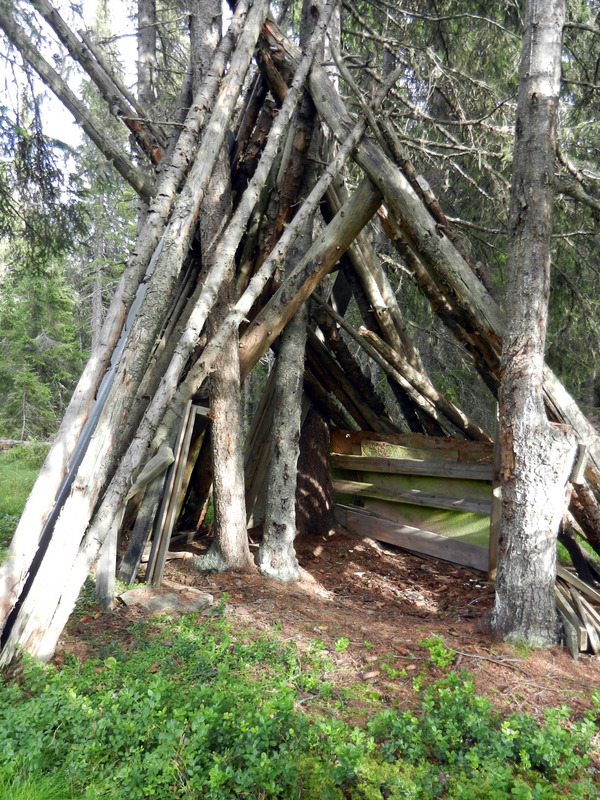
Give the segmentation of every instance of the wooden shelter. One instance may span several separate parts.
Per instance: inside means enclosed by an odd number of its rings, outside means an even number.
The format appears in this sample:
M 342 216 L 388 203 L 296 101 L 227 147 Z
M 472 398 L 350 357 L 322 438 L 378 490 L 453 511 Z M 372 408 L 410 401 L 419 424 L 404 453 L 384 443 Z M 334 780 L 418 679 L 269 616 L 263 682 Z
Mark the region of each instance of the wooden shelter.
M 457 239 L 428 183 L 413 168 L 379 109 L 399 73 L 390 74 L 369 106 L 360 98 L 361 116 L 353 119 L 326 69 L 314 60 L 334 4 L 327 4 L 308 44 L 301 52 L 267 16 L 268 2 L 238 2 L 232 24 L 190 106 L 178 141 L 164 145 L 102 68 L 97 56 L 48 8 L 48 19 L 67 47 L 111 97 L 117 94 L 124 122 L 133 126 L 138 143 L 161 167 L 152 180 L 136 174 L 127 178 L 150 203 L 135 249 L 105 323 L 101 345 L 88 364 L 20 523 L 7 561 L 0 568 L 1 665 L 11 663 L 17 648 L 49 658 L 87 575 L 100 556 L 100 594 L 109 605 L 114 589 L 117 539 L 124 517 L 131 532 L 128 551 L 119 569 L 122 580 L 132 581 L 151 529 L 154 536 L 149 572 L 152 582 L 159 583 L 171 536 L 182 513 L 190 536 L 203 522 L 212 481 L 205 385 L 227 340 L 239 331 L 240 372 L 243 381 L 306 302 L 310 311 L 304 379 L 305 412 L 312 404 L 335 430 L 353 429 L 374 434 L 335 434 L 333 467 L 353 472 L 333 484 L 340 493 L 363 498 L 364 509 L 387 514 L 407 547 L 411 528 L 429 531 L 428 553 L 449 557 L 482 569 L 481 544 L 452 539 L 453 546 L 440 542 L 440 532 L 454 526 L 481 535 L 488 526 L 494 498 L 493 438 L 436 388 L 424 368 L 384 269 L 372 245 L 367 225 L 376 218 L 432 308 L 474 360 L 475 367 L 492 393 L 498 390 L 504 313 L 457 245 Z M 570 509 L 577 529 L 597 550 L 600 539 L 600 445 L 596 432 L 550 369 L 545 370 L 545 395 L 550 420 L 573 427 L 588 462 L 572 478 Z M 230 150 L 233 212 L 208 272 L 198 260 L 194 236 L 197 219 L 230 123 L 236 140 Z M 246 516 L 255 523 L 261 516 L 272 425 L 273 385 L 268 381 L 245 446 Z M 301 97 L 310 98 L 317 118 L 330 137 L 322 148 L 323 168 L 301 204 L 295 205 L 308 154 L 301 123 L 293 111 Z M 355 341 L 385 372 L 403 417 L 394 421 L 347 344 Z M 413 474 L 404 476 L 393 448 L 362 448 L 361 441 L 387 441 L 409 430 L 413 439 L 397 438 L 397 447 L 425 452 L 431 447 L 413 437 L 436 436 L 437 458 L 420 460 Z M 281 271 L 290 246 L 317 209 L 322 215 L 321 230 L 286 275 Z M 207 336 L 204 324 L 231 267 L 235 268 L 236 295 L 219 323 Z M 352 327 L 343 317 L 352 297 L 363 316 L 363 327 Z M 344 179 L 342 167 L 352 158 L 356 187 Z M 348 508 L 339 511 L 342 522 L 362 513 Z M 427 512 L 432 507 L 442 512 L 435 524 Z M 370 517 L 355 522 L 368 532 Z M 11 21 L 0 20 L 8 33 Z M 253 58 L 259 69 L 248 71 Z

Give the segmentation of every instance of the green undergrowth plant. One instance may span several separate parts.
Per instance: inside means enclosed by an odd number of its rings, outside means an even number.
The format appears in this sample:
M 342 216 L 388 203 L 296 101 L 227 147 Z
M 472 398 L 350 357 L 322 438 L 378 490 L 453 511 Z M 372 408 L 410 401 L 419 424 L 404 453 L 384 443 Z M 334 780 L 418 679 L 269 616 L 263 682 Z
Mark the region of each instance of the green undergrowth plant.
M 17 526 L 28 496 L 35 481 L 48 449 L 47 445 L 35 443 L 28 445 L 20 445 L 9 450 L 0 451 L 0 564 L 3 559 L 8 545 Z
M 0 800 L 100 800 L 100 795 L 96 792 L 94 787 L 90 786 L 83 794 L 74 788 L 71 781 L 63 774 L 59 772 L 50 776 L 42 775 L 32 779 L 17 777 L 0 782 Z
M 397 713 L 382 702 L 363 727 L 348 722 L 352 707 L 332 679 L 332 661 L 316 643 L 303 654 L 291 642 L 283 643 L 275 636 L 235 631 L 226 618 L 189 615 L 176 620 L 147 621 L 136 626 L 127 653 L 115 644 L 108 655 L 81 664 L 71 656 L 61 668 L 45 667 L 25 658 L 23 680 L 0 687 L 0 783 L 4 787 L 62 787 L 64 794 L 47 794 L 47 800 L 113 798 L 168 800 L 172 798 L 201 798 L 208 800 L 314 798 L 320 800 L 432 800 L 436 798 L 512 798 L 516 800 L 552 800 L 559 797 L 592 798 L 598 793 L 586 771 L 591 740 L 597 731 L 592 716 L 574 724 L 565 708 L 549 712 L 543 727 L 525 715 L 500 716 L 484 698 L 478 697 L 468 676 L 450 673 L 418 690 L 412 712 Z M 46 794 L 24 795 L 22 800 L 45 800 Z M 443 661 L 442 644 L 434 642 L 436 656 Z

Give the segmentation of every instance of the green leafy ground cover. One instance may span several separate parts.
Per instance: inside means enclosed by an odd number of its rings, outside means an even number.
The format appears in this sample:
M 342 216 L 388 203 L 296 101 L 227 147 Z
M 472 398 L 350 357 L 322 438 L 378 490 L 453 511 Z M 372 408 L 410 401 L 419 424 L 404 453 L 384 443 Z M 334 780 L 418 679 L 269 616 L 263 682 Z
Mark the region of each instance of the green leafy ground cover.
M 332 664 L 317 644 L 302 656 L 293 643 L 279 641 L 275 632 L 269 636 L 236 632 L 225 618 L 192 615 L 139 624 L 134 628 L 135 646 L 126 653 L 113 643 L 97 659 L 81 663 L 72 658 L 60 669 L 27 662 L 21 683 L 7 682 L 0 690 L 0 784 L 11 798 L 19 797 L 18 787 L 42 787 L 42 794 L 22 794 L 24 800 L 66 798 L 202 798 L 208 800 L 239 798 L 289 798 L 426 800 L 430 798 L 543 800 L 598 797 L 598 789 L 587 770 L 593 737 L 598 733 L 596 714 L 573 723 L 566 708 L 549 711 L 542 726 L 525 714 L 499 715 L 485 698 L 475 695 L 469 674 L 449 672 L 453 656 L 438 637 L 427 642 L 432 662 L 414 682 L 414 710 L 402 712 L 375 700 L 368 723 L 361 729 L 351 723 L 353 687 L 339 688 L 330 681 Z
M 552 800 L 559 798 L 596 798 L 600 791 L 589 763 L 598 732 L 598 713 L 574 722 L 567 707 L 548 711 L 542 726 L 526 714 L 500 715 L 486 698 L 476 695 L 469 674 L 451 672 L 455 654 L 437 636 L 425 642 L 431 661 L 413 682 L 413 709 L 404 712 L 356 679 L 337 686 L 332 663 L 318 640 L 303 654 L 294 643 L 278 641 L 278 630 L 268 636 L 238 631 L 220 614 L 210 618 L 195 615 L 142 623 L 133 628 L 133 645 L 125 649 L 115 639 L 97 643 L 98 658 L 81 663 L 71 656 L 63 667 L 45 667 L 26 661 L 22 680 L 0 686 L 0 800 L 60 800 L 205 798 L 209 800 L 291 798 L 370 800 L 479 800 Z M 44 454 L 43 447 L 0 453 L 0 516 L 10 537 Z M 381 664 L 390 680 L 408 681 L 406 672 Z M 337 654 L 347 650 L 349 639 L 341 635 L 334 644 Z M 357 700 L 367 721 L 361 727 L 354 724 Z M 83 595 L 79 611 L 90 600 Z

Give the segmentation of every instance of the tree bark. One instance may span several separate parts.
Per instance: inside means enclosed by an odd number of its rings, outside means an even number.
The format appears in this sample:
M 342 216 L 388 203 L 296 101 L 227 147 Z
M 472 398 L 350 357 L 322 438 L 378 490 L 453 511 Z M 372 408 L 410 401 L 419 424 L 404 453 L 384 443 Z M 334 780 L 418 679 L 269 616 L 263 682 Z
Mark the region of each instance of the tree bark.
M 555 599 L 556 539 L 566 506 L 566 487 L 575 455 L 575 440 L 568 427 L 549 424 L 544 408 L 543 389 L 544 350 L 547 321 L 550 274 L 553 193 L 552 180 L 555 157 L 565 0 L 529 0 L 526 13 L 518 99 L 509 232 L 507 307 L 512 310 L 504 337 L 500 394 L 500 435 L 502 490 L 502 515 L 493 623 L 497 636 L 532 647 L 551 646 L 557 642 L 558 630 Z
M 212 445 L 214 524 L 214 539 L 208 554 L 191 562 L 196 569 L 221 571 L 250 569 L 253 565 L 247 538 L 242 446 L 241 397 L 239 361 L 239 345 L 237 333 L 233 332 L 224 345 L 211 378 L 210 394 L 212 418 Z M 230 164 L 227 149 L 223 147 L 210 183 L 200 223 L 203 260 L 208 268 L 218 255 L 218 243 L 232 211 Z M 194 70 L 194 83 L 200 83 L 203 71 L 208 69 L 220 36 L 221 13 L 221 0 L 205 0 L 198 3 L 192 19 L 192 46 Z M 233 262 L 229 268 L 208 322 L 208 336 L 215 332 L 227 314 L 235 295 Z
M 296 533 L 295 497 L 296 493 L 296 471 L 299 449 L 305 344 L 306 340 L 307 311 L 305 304 L 295 315 L 282 334 L 278 357 L 274 402 L 273 428 L 269 469 L 266 514 L 263 536 L 258 558 L 258 563 L 261 573 L 273 579 L 283 582 L 299 580 L 300 573 L 293 544 Z
M 156 35 L 157 27 L 156 4 L 155 0 L 137 0 L 137 21 L 138 27 L 137 34 L 138 56 L 137 64 L 138 84 L 138 99 L 148 109 L 153 108 L 156 98 L 154 83 L 154 70 L 156 62 Z
M 273 404 L 273 423 L 270 460 L 268 472 L 266 510 L 263 536 L 258 555 L 258 566 L 263 575 L 282 582 L 299 580 L 300 572 L 294 548 L 296 532 L 296 505 L 297 467 L 301 427 L 303 383 L 308 309 L 305 302 L 290 321 L 281 336 L 277 360 Z M 296 198 L 305 199 L 316 180 L 315 162 L 319 152 L 314 106 L 306 90 L 297 109 L 293 128 L 288 135 L 293 136 L 289 159 L 281 165 L 285 171 L 281 183 L 279 207 L 272 233 L 273 244 L 281 236 L 285 225 L 294 213 Z M 309 249 L 312 241 L 313 215 L 310 215 L 288 256 L 285 270 L 288 275 L 300 259 L 302 252 Z M 309 0 L 304 0 L 302 8 L 301 45 L 307 44 L 322 11 L 323 1 L 313 3 Z M 309 150 L 313 155 L 312 163 L 308 162 Z

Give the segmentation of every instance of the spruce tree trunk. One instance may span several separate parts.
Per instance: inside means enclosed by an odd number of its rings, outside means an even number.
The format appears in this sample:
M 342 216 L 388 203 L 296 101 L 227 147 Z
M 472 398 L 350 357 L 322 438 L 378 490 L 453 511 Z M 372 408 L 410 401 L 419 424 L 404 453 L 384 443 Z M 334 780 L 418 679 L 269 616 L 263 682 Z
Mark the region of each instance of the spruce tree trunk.
M 240 371 L 239 366 L 239 345 L 237 333 L 233 333 L 224 344 L 211 378 L 210 389 L 212 424 L 213 499 L 214 503 L 214 538 L 209 554 L 193 561 L 194 568 L 220 571 L 251 569 L 253 563 L 247 540 L 242 445 Z M 203 205 L 200 226 L 203 260 L 205 268 L 210 267 L 218 254 L 218 244 L 232 211 L 231 188 L 231 174 L 227 149 L 223 147 Z M 221 32 L 221 0 L 203 0 L 197 4 L 191 27 L 193 78 L 194 85 L 200 85 L 205 71 L 209 69 Z M 234 265 L 231 263 L 208 321 L 208 338 L 217 330 L 235 299 L 234 282 Z
M 277 362 L 271 454 L 269 466 L 267 500 L 263 538 L 258 557 L 259 568 L 264 575 L 283 582 L 298 580 L 300 573 L 294 547 L 296 532 L 296 488 L 301 426 L 301 413 L 308 310 L 305 302 L 290 321 L 282 334 Z M 298 168 L 307 166 L 306 157 L 310 148 L 314 156 L 313 165 L 318 154 L 314 106 L 306 92 L 297 112 L 292 153 L 288 170 L 294 165 Z M 323 1 L 304 0 L 302 8 L 301 44 L 305 46 L 313 31 L 322 9 Z M 313 217 L 311 216 L 291 253 L 285 269 L 290 273 L 304 252 L 309 250 L 312 240 Z M 314 166 L 309 165 L 304 174 L 301 195 L 307 196 L 316 178 Z
M 544 355 L 550 276 L 553 187 L 565 0 L 529 0 L 526 13 L 517 115 L 509 235 L 507 308 L 511 309 L 504 338 L 500 398 L 500 431 L 502 491 L 502 513 L 496 598 L 493 619 L 497 635 L 537 648 L 556 644 L 558 633 L 555 599 L 556 541 L 559 526 L 566 507 L 566 485 L 574 459 L 575 443 L 570 427 L 549 424 L 544 407 L 543 390 Z
M 299 580 L 300 574 L 293 543 L 296 535 L 296 519 L 295 502 L 301 419 L 301 405 L 304 370 L 304 358 L 306 338 L 307 310 L 305 304 L 296 314 L 283 332 L 277 363 L 276 385 L 274 395 L 274 417 L 268 480 L 267 504 L 263 538 L 259 552 L 258 563 L 261 572 L 268 577 L 284 582 Z

